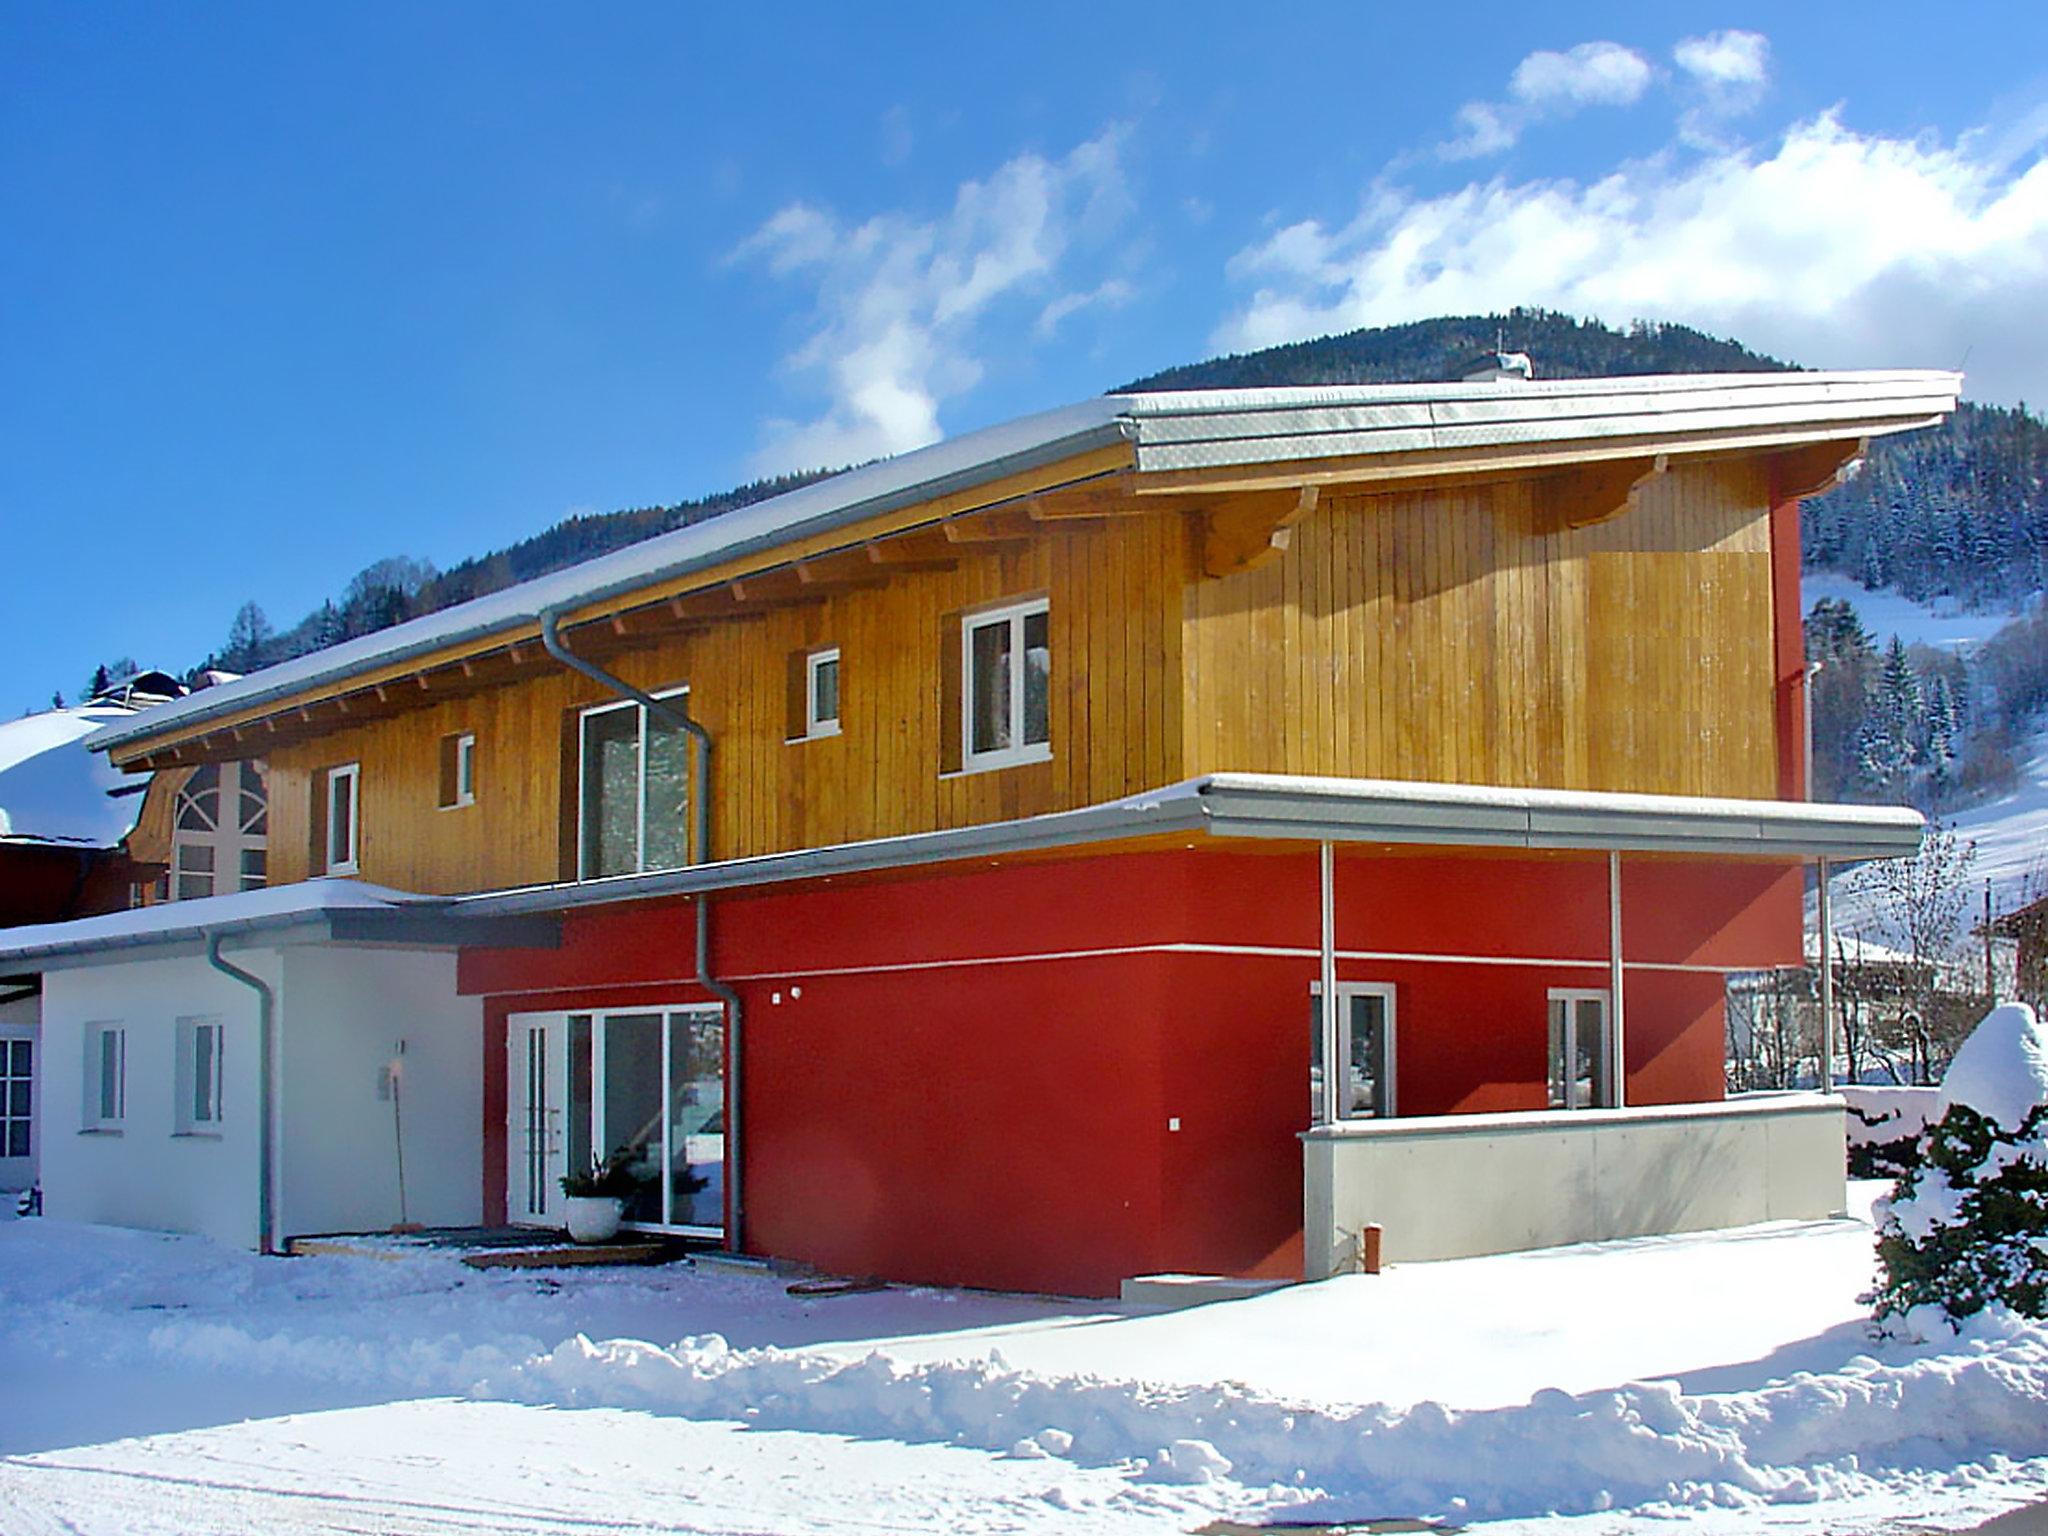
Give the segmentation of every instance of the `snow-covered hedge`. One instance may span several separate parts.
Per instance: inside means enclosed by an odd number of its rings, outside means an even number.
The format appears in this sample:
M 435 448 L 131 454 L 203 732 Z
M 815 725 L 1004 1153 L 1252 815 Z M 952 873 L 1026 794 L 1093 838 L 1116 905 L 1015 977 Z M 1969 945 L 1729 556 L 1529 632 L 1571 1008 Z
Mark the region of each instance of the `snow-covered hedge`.
M 1904 1172 L 1892 1196 L 1878 1205 L 1879 1282 L 1871 1297 L 1880 1319 L 1903 1316 L 1916 1308 L 1937 1308 L 1953 1325 L 1995 1304 L 2034 1318 L 2048 1315 L 2048 1033 L 2029 1006 L 2011 1003 L 1993 1009 L 1963 1044 L 1944 1079 L 1931 1121 L 1917 1147 L 1916 1165 Z
M 1837 1089 L 1847 1104 L 1847 1138 L 1849 1173 L 1856 1178 L 1900 1178 L 1914 1165 L 1915 1148 L 1935 1113 L 1941 1090 L 1933 1087 L 1884 1086 L 1848 1084 Z

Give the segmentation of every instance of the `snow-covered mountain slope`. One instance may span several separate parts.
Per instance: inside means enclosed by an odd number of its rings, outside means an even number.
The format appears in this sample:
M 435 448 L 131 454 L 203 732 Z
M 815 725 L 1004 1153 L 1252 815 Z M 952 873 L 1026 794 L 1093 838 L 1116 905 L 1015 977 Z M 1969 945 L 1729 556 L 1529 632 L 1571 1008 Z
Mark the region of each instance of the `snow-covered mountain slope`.
M 1803 608 L 1808 611 L 1821 599 L 1849 601 L 1876 645 L 1881 648 L 1896 634 L 1910 646 L 1917 643 L 1941 650 L 1970 652 L 2018 615 L 2007 610 L 1965 611 L 1948 598 L 1924 605 L 1891 590 L 1869 591 L 1854 579 L 1830 571 L 1807 571 L 1801 577 Z

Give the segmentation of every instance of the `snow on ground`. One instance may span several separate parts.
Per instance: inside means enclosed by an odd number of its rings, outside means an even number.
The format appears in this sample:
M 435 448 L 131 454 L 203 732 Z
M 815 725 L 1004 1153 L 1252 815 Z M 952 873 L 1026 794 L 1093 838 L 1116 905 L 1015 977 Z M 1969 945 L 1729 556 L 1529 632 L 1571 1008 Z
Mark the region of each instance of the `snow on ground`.
M 1818 599 L 1848 600 L 1880 650 L 1896 634 L 1909 645 L 1917 643 L 1944 650 L 1967 651 L 1974 649 L 2018 615 L 2008 610 L 1963 611 L 1952 599 L 1941 598 L 1930 604 L 1921 604 L 1893 590 L 1870 591 L 1852 577 L 1829 571 L 1808 570 L 1801 577 L 1802 604 L 1808 612 Z
M 1854 1299 L 1872 1274 L 1867 1217 L 1415 1266 L 1176 1313 L 916 1289 L 799 1300 L 767 1276 L 684 1269 L 472 1272 L 445 1258 L 261 1260 L 195 1240 L 26 1220 L 0 1223 L 0 1531 L 88 1533 L 422 1531 L 1193 1531 L 1211 1519 L 1426 1517 L 1487 1521 L 1496 1535 L 1670 1529 L 1874 1530 L 1907 1517 L 1955 1527 L 2048 1491 L 2048 1328 L 1998 1318 L 1936 1343 L 1873 1342 Z

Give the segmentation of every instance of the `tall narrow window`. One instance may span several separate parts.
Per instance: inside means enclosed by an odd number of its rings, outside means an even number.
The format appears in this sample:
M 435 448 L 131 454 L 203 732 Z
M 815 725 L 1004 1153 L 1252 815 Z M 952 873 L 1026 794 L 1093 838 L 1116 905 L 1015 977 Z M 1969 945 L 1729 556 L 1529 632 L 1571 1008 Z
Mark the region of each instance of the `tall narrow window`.
M 1548 1102 L 1552 1108 L 1573 1109 L 1612 1107 L 1614 1101 L 1612 1075 L 1612 1043 L 1608 1017 L 1608 995 L 1604 990 L 1552 989 L 1548 995 Z
M 689 860 L 689 743 L 686 734 L 634 701 L 585 709 L 579 720 L 578 877 L 585 879 L 683 866 Z M 656 697 L 680 698 L 687 690 L 675 689 Z
M 84 1127 L 89 1130 L 119 1130 L 125 1120 L 125 1029 L 118 1024 L 96 1023 L 87 1026 L 85 1033 L 85 1086 Z
M 267 780 L 263 763 L 251 760 L 205 765 L 194 771 L 175 796 L 169 896 L 173 899 L 191 899 L 262 887 L 265 883 L 267 836 Z
M 1342 1070 L 1336 1086 L 1336 1112 L 1339 1119 L 1390 1117 L 1395 1113 L 1395 988 L 1388 983 L 1341 983 L 1338 988 L 1337 1055 Z M 1324 1043 L 1320 985 L 1312 987 L 1311 1030 L 1311 1121 L 1319 1121 L 1324 1113 Z
M 836 648 L 812 653 L 806 659 L 806 694 L 805 735 L 809 737 L 836 735 L 840 729 L 840 653 Z
M 438 805 L 444 809 L 473 805 L 475 796 L 475 756 L 476 738 L 474 733 L 464 732 L 441 737 Z
M 1050 758 L 1049 721 L 1050 652 L 1048 603 L 1040 599 L 968 616 L 962 622 L 963 767 L 973 770 L 1044 760 Z
M 33 1064 L 35 1042 L 25 1038 L 0 1038 L 0 1158 L 26 1158 L 32 1154 L 32 1141 L 34 1077 Z
M 178 1134 L 217 1134 L 221 1120 L 222 1050 L 223 1033 L 221 1022 L 210 1018 L 182 1018 L 177 1021 L 177 1073 L 174 1123 Z
M 326 873 L 331 875 L 354 874 L 358 869 L 359 820 L 359 765 L 349 764 L 329 769 L 325 777 L 323 804 L 324 811 L 323 864 Z

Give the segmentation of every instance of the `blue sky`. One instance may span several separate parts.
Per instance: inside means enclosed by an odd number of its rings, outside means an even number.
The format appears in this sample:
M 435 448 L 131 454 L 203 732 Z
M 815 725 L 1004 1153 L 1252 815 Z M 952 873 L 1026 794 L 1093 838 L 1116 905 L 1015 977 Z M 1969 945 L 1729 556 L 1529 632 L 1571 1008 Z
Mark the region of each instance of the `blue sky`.
M 859 459 L 1088 394 L 1177 361 L 1335 330 L 1531 301 L 1611 319 L 1680 318 L 1816 365 L 1967 365 L 1980 399 L 2048 399 L 2048 6 L 1179 6 L 1131 14 L 1097 6 L 840 8 L 427 6 L 272 7 L 12 4 L 0 13 L 0 525 L 11 582 L 0 610 L 0 710 L 41 706 L 115 654 L 182 668 L 214 647 L 247 597 L 287 624 L 383 555 L 453 563 L 582 510 L 669 502 L 782 468 Z

